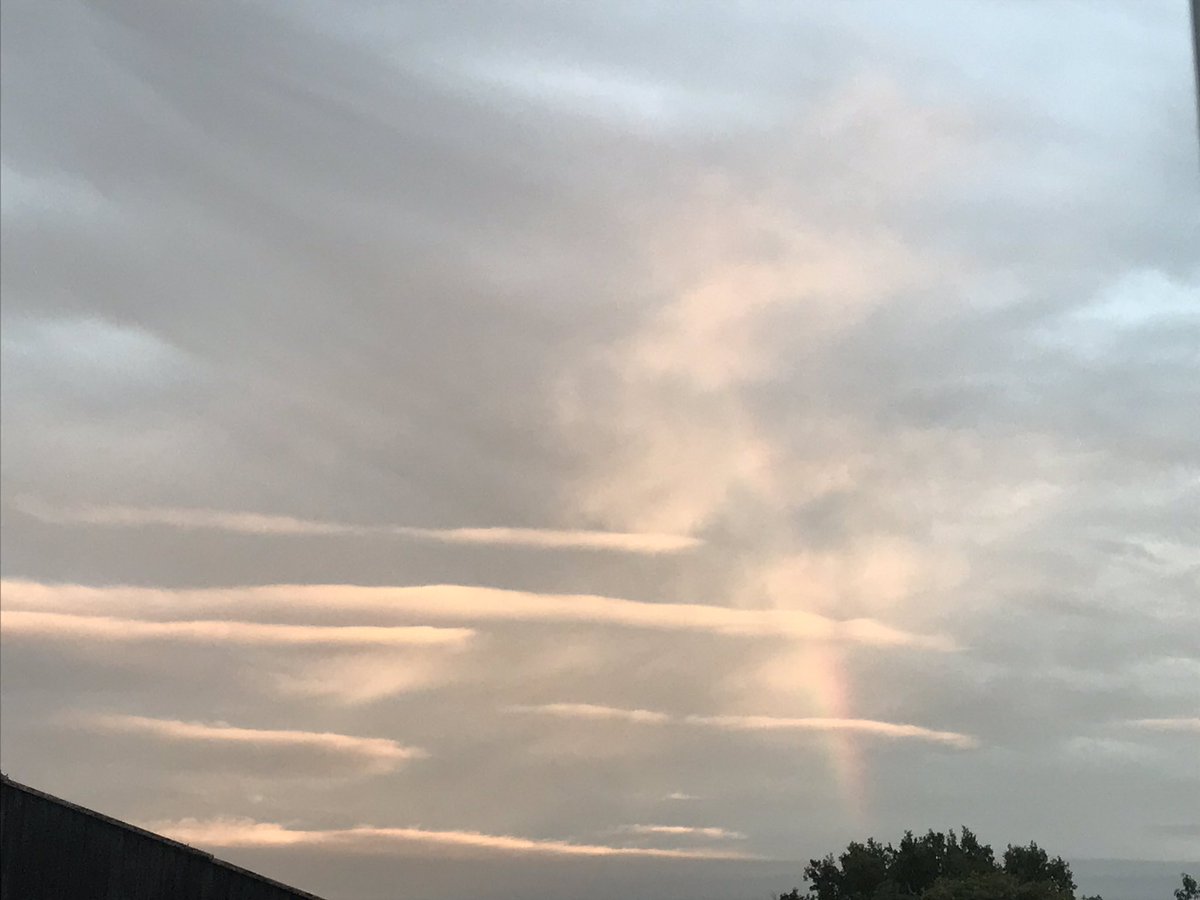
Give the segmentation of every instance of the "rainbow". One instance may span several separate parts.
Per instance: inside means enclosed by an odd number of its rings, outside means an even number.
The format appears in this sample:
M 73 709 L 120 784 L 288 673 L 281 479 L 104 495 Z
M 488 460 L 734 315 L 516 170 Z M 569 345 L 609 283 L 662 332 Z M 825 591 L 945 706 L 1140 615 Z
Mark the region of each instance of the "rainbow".
M 860 827 L 865 825 L 869 806 L 867 770 L 859 735 L 847 730 L 833 730 L 823 735 L 830 773 L 845 801 L 845 810 L 851 826 Z M 810 648 L 804 675 L 814 703 L 822 716 L 837 719 L 851 719 L 850 682 L 846 669 L 843 648 L 826 644 Z

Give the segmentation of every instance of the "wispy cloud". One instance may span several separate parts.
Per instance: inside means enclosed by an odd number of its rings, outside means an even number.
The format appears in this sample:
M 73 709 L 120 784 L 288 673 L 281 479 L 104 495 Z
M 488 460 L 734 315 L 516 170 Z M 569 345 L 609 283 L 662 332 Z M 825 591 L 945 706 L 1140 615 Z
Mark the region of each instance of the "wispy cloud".
M 363 525 L 248 512 L 176 507 L 142 507 L 115 505 L 93 506 L 55 506 L 30 498 L 21 498 L 13 503 L 15 508 L 43 522 L 54 524 L 80 524 L 119 527 L 157 526 L 191 530 L 212 530 L 243 534 L 289 536 L 350 535 L 366 536 L 379 535 L 460 544 L 518 546 L 549 549 L 603 550 L 647 554 L 676 553 L 696 548 L 704 542 L 694 536 L 679 534 L 512 527 L 428 528 L 394 525 Z
M 395 828 L 364 826 L 342 829 L 318 830 L 298 830 L 281 824 L 243 819 L 222 819 L 204 820 L 185 819 L 181 820 L 150 823 L 147 827 L 177 840 L 200 846 L 222 848 L 247 847 L 329 846 L 370 851 L 386 852 L 401 844 L 414 844 L 426 847 L 505 854 L 577 857 L 635 857 L 686 860 L 754 859 L 750 855 L 730 850 L 710 848 L 666 849 L 587 844 L 465 831 L 446 831 L 407 827 Z
M 507 545 L 537 547 L 549 549 L 572 549 L 609 550 L 649 554 L 676 553 L 696 548 L 704 542 L 700 539 L 689 535 L 646 532 L 626 532 L 583 530 L 563 530 L 508 527 L 489 527 L 483 528 L 428 529 L 418 528 L 395 528 L 395 533 L 449 543 Z
M 693 716 L 683 719 L 689 724 L 734 731 L 799 731 L 822 732 L 852 732 L 897 739 L 911 739 L 939 743 L 963 749 L 970 749 L 978 746 L 977 739 L 966 734 L 931 729 L 916 725 L 857 718 L 802 717 L 796 718 L 753 715 L 749 716 Z
M 697 837 L 718 840 L 745 840 L 747 836 L 743 833 L 713 826 L 691 826 L 648 824 L 632 824 L 622 826 L 617 830 L 621 833 L 649 836 L 676 836 Z
M 441 652 L 419 653 L 415 651 L 399 654 L 388 648 L 356 649 L 352 654 L 338 653 L 327 659 L 303 659 L 293 668 L 276 672 L 271 679 L 275 688 L 281 695 L 333 700 L 340 704 L 359 705 L 398 694 L 421 690 L 453 679 L 456 670 L 449 655 Z
M 183 529 L 219 530 L 245 534 L 282 535 L 332 535 L 361 533 L 361 529 L 347 524 L 245 512 L 212 510 L 196 508 L 109 506 L 54 506 L 32 498 L 22 497 L 12 502 L 14 508 L 40 521 L 50 524 L 82 524 L 121 527 L 161 526 Z
M 826 717 L 794 718 L 754 715 L 730 716 L 674 715 L 655 711 L 566 703 L 556 703 L 533 706 L 510 706 L 505 708 L 508 712 L 531 713 L 562 718 L 619 720 L 647 724 L 673 724 L 731 731 L 757 732 L 768 731 L 826 732 L 852 732 L 894 739 L 907 739 L 938 743 L 962 749 L 971 749 L 978 746 L 977 738 L 962 733 L 936 730 L 916 725 L 857 718 L 832 718 Z
M 1176 732 L 1200 732 L 1200 717 L 1169 717 L 1167 718 L 1149 718 L 1130 720 L 1127 724 L 1134 727 L 1153 731 Z
M 552 703 L 539 705 L 512 705 L 505 708 L 508 712 L 527 713 L 561 718 L 622 721 L 638 723 L 657 724 L 672 722 L 672 717 L 665 713 L 641 709 L 626 709 L 582 703 Z
M 20 610 L 0 611 L 0 628 L 6 637 L 79 638 L 118 642 L 157 640 L 208 643 L 216 642 L 257 645 L 348 645 L 421 646 L 462 644 L 474 635 L 472 629 L 425 626 L 321 626 L 214 620 L 160 621 Z
M 300 748 L 355 757 L 364 761 L 372 772 L 391 772 L 411 760 L 429 756 L 423 749 L 403 745 L 391 739 L 357 736 L 338 733 L 237 727 L 222 723 L 212 724 L 118 714 L 79 715 L 71 724 L 101 732 L 142 734 L 174 742 L 217 744 L 271 748 Z
M 684 603 L 657 603 L 594 595 L 544 594 L 465 585 L 374 587 L 350 585 L 272 585 L 196 590 L 174 590 L 127 587 L 92 587 L 10 580 L 0 583 L 9 608 L 51 609 L 75 612 L 120 612 L 137 617 L 148 611 L 202 610 L 219 611 L 285 607 L 348 610 L 456 621 L 528 621 L 572 623 L 743 636 L 836 641 L 877 646 L 909 646 L 946 651 L 956 646 L 947 636 L 916 634 L 869 619 L 838 620 L 797 610 L 751 609 Z

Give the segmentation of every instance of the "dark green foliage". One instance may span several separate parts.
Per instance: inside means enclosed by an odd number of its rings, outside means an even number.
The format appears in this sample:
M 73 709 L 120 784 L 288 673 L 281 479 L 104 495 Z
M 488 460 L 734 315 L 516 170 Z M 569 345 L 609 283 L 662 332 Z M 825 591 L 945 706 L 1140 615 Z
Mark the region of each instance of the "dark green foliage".
M 941 867 L 946 855 L 946 840 L 945 835 L 931 831 L 920 838 L 915 838 L 911 831 L 905 833 L 894 853 L 888 875 L 893 882 L 904 890 L 905 894 L 919 896 L 941 876 Z
M 842 854 L 811 860 L 803 875 L 811 886 L 808 894 L 801 894 L 798 888 L 780 896 L 779 900 L 1003 900 L 1075 900 L 1075 884 L 1069 865 L 1060 857 L 1052 858 L 1035 843 L 1007 847 L 1002 862 L 998 862 L 991 847 L 980 842 L 975 834 L 964 826 L 960 833 L 930 831 L 919 837 L 907 831 L 897 845 L 883 845 L 872 839 L 850 843 Z M 1200 900 L 1195 882 L 1185 875 L 1184 890 L 1176 892 L 1176 900 Z M 1079 900 L 1102 900 L 1084 897 Z
M 953 830 L 949 832 L 946 859 L 942 870 L 946 876 L 954 878 L 965 878 L 972 875 L 981 875 L 993 872 L 995 865 L 993 849 L 988 845 L 980 843 L 976 835 L 964 826 L 962 830 L 961 839 L 957 839 Z
M 921 895 L 924 900 L 1073 900 L 1074 894 L 1063 892 L 1051 882 L 1039 881 L 1023 881 L 1007 872 L 994 871 L 986 874 L 977 874 L 958 879 L 940 878 L 930 890 Z
M 873 896 L 875 889 L 888 878 L 890 859 L 889 850 L 869 838 L 865 845 L 852 842 L 839 858 L 841 873 L 841 893 L 843 897 L 868 899 Z
M 1182 887 L 1174 891 L 1175 900 L 1200 900 L 1200 887 L 1198 887 L 1197 880 L 1189 874 L 1183 872 L 1182 877 Z
M 811 895 L 816 900 L 837 900 L 844 896 L 842 889 L 842 873 L 832 854 L 818 860 L 811 860 L 809 864 L 804 871 L 804 878 L 812 884 Z M 793 889 L 792 896 L 785 900 L 799 900 L 798 889 Z
M 1047 852 L 1032 842 L 1027 846 L 1008 846 L 1004 855 L 1004 871 L 1022 882 L 1049 882 L 1065 893 L 1072 894 L 1075 886 L 1069 867 L 1060 857 L 1049 858 Z

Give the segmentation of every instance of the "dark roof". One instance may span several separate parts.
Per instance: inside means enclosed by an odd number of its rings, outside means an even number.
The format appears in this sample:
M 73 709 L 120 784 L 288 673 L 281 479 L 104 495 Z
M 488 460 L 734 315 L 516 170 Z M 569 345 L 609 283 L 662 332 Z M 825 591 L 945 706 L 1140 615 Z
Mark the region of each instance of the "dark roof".
M 19 792 L 38 802 L 50 805 L 68 813 L 83 816 L 95 824 L 152 841 L 156 844 L 193 859 L 198 858 L 213 867 L 232 874 L 242 879 L 258 883 L 262 886 L 302 900 L 324 900 L 317 896 L 282 883 L 215 857 L 210 853 L 145 829 L 133 825 L 17 782 L 0 772 L 0 780 L 6 796 L 10 790 Z M 5 816 L 5 831 L 18 826 L 9 816 Z M 10 798 L 5 796 L 6 805 Z M 6 851 L 5 857 L 12 855 Z M 14 836 L 7 833 L 6 838 Z

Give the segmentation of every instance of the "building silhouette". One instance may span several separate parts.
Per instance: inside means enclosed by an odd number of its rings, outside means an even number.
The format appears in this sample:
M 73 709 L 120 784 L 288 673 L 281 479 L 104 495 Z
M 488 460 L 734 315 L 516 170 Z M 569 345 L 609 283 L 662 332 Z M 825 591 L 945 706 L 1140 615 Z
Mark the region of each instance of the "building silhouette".
M 215 858 L 211 854 L 41 792 L 0 775 L 0 898 L 10 900 L 298 900 L 322 900 L 312 895 Z

